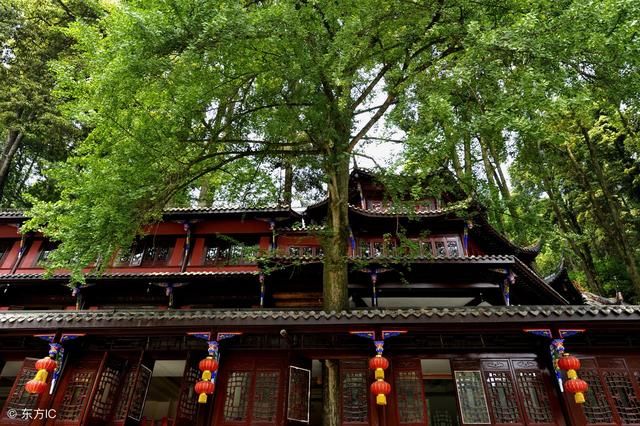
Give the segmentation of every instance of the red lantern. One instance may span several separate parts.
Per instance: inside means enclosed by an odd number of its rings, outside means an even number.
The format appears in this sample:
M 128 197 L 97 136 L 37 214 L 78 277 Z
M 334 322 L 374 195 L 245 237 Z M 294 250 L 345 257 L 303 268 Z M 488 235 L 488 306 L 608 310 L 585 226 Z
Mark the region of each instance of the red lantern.
M 391 385 L 387 382 L 381 379 L 373 382 L 370 388 L 372 394 L 376 395 L 376 403 L 379 405 L 386 405 L 386 397 L 391 391 Z
M 207 403 L 207 395 L 212 395 L 215 389 L 215 384 L 210 381 L 204 380 L 196 383 L 194 387 L 195 392 L 199 395 L 198 402 L 201 403 Z
M 588 384 L 582 379 L 577 378 L 566 381 L 564 385 L 564 389 L 568 392 L 575 394 L 575 402 L 580 404 L 585 402 L 584 396 L 584 392 L 588 391 Z
M 199 367 L 200 371 L 209 371 L 213 372 L 217 371 L 218 367 L 218 361 L 212 357 L 208 357 L 206 358 L 201 360 L 199 364 Z
M 375 357 L 374 357 L 369 360 L 369 368 L 372 370 L 376 370 L 379 368 L 383 370 L 385 370 L 389 367 L 389 363 L 388 359 L 380 355 L 379 355 Z
M 35 394 L 41 394 L 45 392 L 47 387 L 47 386 L 46 382 L 34 379 L 29 381 L 25 384 L 25 389 L 28 393 Z
M 561 369 L 566 371 L 571 370 L 577 370 L 580 368 L 581 364 L 580 365 L 580 360 L 574 356 L 570 355 L 566 355 L 558 359 L 558 367 Z
M 57 366 L 57 362 L 51 358 L 49 357 L 44 357 L 46 358 L 39 359 L 35 364 L 35 368 L 38 370 L 45 370 L 49 373 L 53 372 L 56 368 Z

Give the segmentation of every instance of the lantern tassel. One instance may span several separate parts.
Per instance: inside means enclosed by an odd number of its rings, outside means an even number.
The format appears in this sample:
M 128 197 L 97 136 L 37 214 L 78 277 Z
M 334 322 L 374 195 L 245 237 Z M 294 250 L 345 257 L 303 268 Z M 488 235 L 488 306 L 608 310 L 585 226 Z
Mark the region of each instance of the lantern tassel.
M 207 402 L 207 394 L 205 393 L 201 393 L 198 398 L 198 403 L 202 403 L 203 404 Z
M 385 394 L 378 394 L 376 397 L 376 404 L 379 405 L 387 405 L 387 402 Z
M 584 394 L 583 392 L 577 392 L 574 397 L 577 404 L 581 404 L 585 403 L 585 399 Z
M 384 370 L 381 368 L 377 368 L 375 371 L 375 378 L 376 380 L 380 380 L 384 379 Z
M 47 370 L 43 369 L 39 370 L 38 371 L 34 379 L 34 380 L 44 382 L 46 382 L 48 375 L 48 374 Z
M 577 374 L 576 370 L 572 369 L 571 369 L 567 371 L 567 377 L 570 379 L 575 379 L 577 378 Z
M 210 381 L 212 376 L 212 374 L 210 370 L 204 370 L 202 374 L 202 380 L 206 381 Z

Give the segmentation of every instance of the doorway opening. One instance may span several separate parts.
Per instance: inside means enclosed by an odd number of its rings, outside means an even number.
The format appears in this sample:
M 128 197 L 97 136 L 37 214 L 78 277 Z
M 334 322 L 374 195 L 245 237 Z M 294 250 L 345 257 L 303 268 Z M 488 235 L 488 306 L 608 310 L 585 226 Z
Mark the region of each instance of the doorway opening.
M 421 359 L 422 376 L 424 381 L 425 396 L 429 419 L 430 426 L 457 426 L 461 424 L 458 414 L 455 385 L 450 362 L 448 359 Z

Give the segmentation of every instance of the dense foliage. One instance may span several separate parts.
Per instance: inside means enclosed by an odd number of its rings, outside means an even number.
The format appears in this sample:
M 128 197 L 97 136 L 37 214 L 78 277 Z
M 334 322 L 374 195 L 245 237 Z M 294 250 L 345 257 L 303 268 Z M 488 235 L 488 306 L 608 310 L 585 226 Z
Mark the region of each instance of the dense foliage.
M 396 169 L 418 181 L 443 167 L 450 169 L 464 189 L 488 206 L 492 223 L 523 246 L 541 240 L 544 248 L 537 264 L 542 273 L 551 273 L 562 261 L 583 288 L 609 296 L 618 288 L 628 298 L 640 294 L 639 210 L 640 206 L 639 36 L 640 6 L 633 0 L 588 0 L 479 2 L 466 0 L 374 0 L 342 1 L 295 0 L 256 2 L 220 1 L 121 0 L 80 8 L 85 2 L 54 1 L 39 9 L 27 0 L 11 0 L 0 22 L 3 49 L 0 76 L 8 90 L 1 93 L 0 130 L 3 140 L 0 184 L 4 204 L 24 205 L 26 191 L 34 194 L 31 226 L 64 243 L 52 258 L 52 267 L 71 267 L 80 279 L 83 267 L 129 243 L 145 224 L 158 218 L 162 208 L 170 204 L 227 202 L 264 205 L 288 201 L 290 182 L 301 199 L 325 186 L 331 199 L 330 221 L 337 256 L 325 251 L 336 272 L 325 281 L 338 282 L 346 277 L 338 255 L 346 245 L 346 174 L 352 157 L 369 154 L 367 142 L 383 135 L 400 140 L 404 151 Z

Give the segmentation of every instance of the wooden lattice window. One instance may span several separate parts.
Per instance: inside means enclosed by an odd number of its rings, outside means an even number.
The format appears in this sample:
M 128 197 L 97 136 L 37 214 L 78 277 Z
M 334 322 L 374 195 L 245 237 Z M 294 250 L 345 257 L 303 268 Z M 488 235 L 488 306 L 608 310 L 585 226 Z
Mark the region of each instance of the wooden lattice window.
M 288 405 L 287 414 L 287 419 L 304 422 L 308 422 L 309 418 L 310 388 L 311 372 L 310 370 L 293 366 L 290 366 L 289 371 Z M 256 386 L 257 388 L 257 379 Z
M 280 382 L 280 371 L 258 371 L 256 375 L 253 399 L 253 409 L 252 418 L 254 422 L 275 423 L 277 406 L 274 402 L 274 395 L 277 395 Z
M 489 403 L 492 409 L 496 423 L 507 424 L 521 423 L 522 421 L 519 407 L 518 407 L 514 384 L 509 371 L 485 371 L 484 373 Z
M 540 371 L 534 370 L 516 370 L 516 378 L 522 397 L 525 413 L 530 423 L 536 424 L 539 423 L 551 423 L 553 418 L 550 405 L 549 398 L 544 386 Z
M 179 400 L 178 402 L 177 419 L 185 421 L 188 420 L 193 420 L 196 418 L 197 408 L 197 396 L 194 389 L 195 384 L 199 379 L 201 374 L 195 362 L 189 362 L 185 368 L 185 371 L 181 385 L 181 390 Z
M 123 384 L 119 399 L 115 410 L 114 421 L 123 421 L 126 419 L 129 407 L 129 403 L 136 383 L 138 368 L 132 367 L 127 372 L 125 375 Z
M 417 371 L 399 371 L 396 376 L 396 395 L 398 410 L 400 424 L 409 424 L 422 423 L 424 420 L 424 395 L 421 377 Z
M 606 397 L 605 391 L 599 376 L 596 370 L 591 370 L 581 369 L 579 372 L 581 378 L 587 382 L 589 386 L 588 392 L 585 393 L 585 402 L 583 405 L 584 414 L 588 424 L 609 424 L 614 423 L 612 412 Z
M 489 415 L 487 402 L 485 394 L 481 372 L 477 371 L 455 371 L 454 376 L 462 420 L 463 424 L 491 424 Z
M 135 420 L 140 420 L 143 411 L 147 393 L 152 375 L 152 370 L 144 365 L 141 365 L 137 376 L 134 390 L 129 407 L 128 417 L 129 417 Z
M 251 372 L 247 371 L 233 371 L 229 376 L 227 383 L 224 407 L 224 419 L 227 421 L 245 421 L 247 417 L 248 399 L 249 387 L 251 383 Z
M 369 406 L 368 371 L 365 363 L 355 362 L 343 362 L 340 364 L 341 382 L 342 408 L 342 420 L 343 424 L 356 424 L 363 423 L 368 424 L 369 420 Z
M 96 392 L 91 405 L 91 417 L 98 420 L 107 421 L 110 417 L 115 400 L 115 398 L 118 392 L 121 380 L 121 369 L 116 366 L 107 366 L 103 371 L 98 382 Z
M 22 413 L 24 410 L 35 409 L 37 406 L 39 395 L 28 393 L 25 389 L 25 384 L 32 379 L 33 379 L 36 373 L 35 364 L 36 359 L 32 358 L 26 358 L 22 367 L 18 373 L 14 382 L 14 384 L 8 396 L 1 414 L 1 419 L 8 419 L 6 412 L 9 410 L 14 410 L 18 413 Z M 16 423 L 20 423 L 20 419 L 16 419 Z
M 640 423 L 640 404 L 630 379 L 626 371 L 616 371 L 612 370 L 603 372 L 603 377 L 613 400 L 616 406 L 618 413 L 623 424 L 635 424 Z
M 82 417 L 84 408 L 92 387 L 95 375 L 95 371 L 78 370 L 80 371 L 73 371 L 65 389 L 59 409 L 58 408 L 56 419 L 60 421 L 79 422 Z

